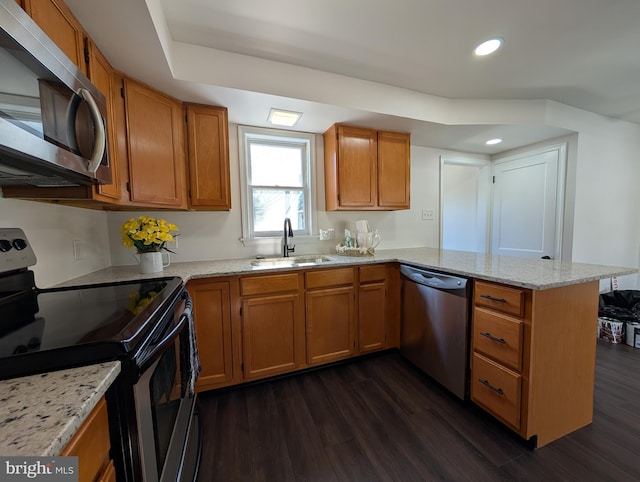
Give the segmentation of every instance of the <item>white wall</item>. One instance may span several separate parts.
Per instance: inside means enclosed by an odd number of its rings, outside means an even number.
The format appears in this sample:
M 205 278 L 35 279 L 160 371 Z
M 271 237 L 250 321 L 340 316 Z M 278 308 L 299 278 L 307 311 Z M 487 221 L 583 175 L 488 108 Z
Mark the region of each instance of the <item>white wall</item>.
M 580 133 L 569 138 L 565 216 L 565 240 L 571 239 L 572 260 L 578 262 L 638 267 L 640 263 L 640 221 L 637 208 L 640 204 L 640 126 L 608 119 L 581 111 L 578 118 L 573 110 L 563 119 L 563 107 L 558 107 L 549 120 L 571 126 Z M 34 269 L 38 286 L 46 287 L 110 265 L 135 264 L 131 251 L 121 245 L 119 227 L 125 219 L 141 214 L 137 212 L 105 212 L 40 203 L 0 198 L 0 227 L 23 227 L 36 252 L 38 263 Z M 323 211 L 323 183 L 317 185 L 321 207 L 316 228 L 334 227 L 339 239 L 344 228 L 363 218 L 379 229 L 382 237 L 380 248 L 426 246 L 437 247 L 439 243 L 439 156 L 448 154 L 454 156 L 461 154 L 424 147 L 411 146 L 411 209 L 406 211 L 348 213 Z M 244 247 L 240 241 L 239 180 L 236 127 L 230 126 L 230 150 L 233 209 L 228 212 L 162 212 L 157 214 L 175 223 L 182 229 L 175 261 L 249 257 L 259 254 L 274 255 L 280 251 L 279 239 L 267 247 Z M 298 238 L 296 253 L 330 252 L 337 241 L 315 241 L 305 244 Z M 640 284 L 637 274 L 620 278 L 620 289 L 640 289 Z M 317 176 L 322 179 L 322 140 L 318 135 Z M 78 240 L 85 257 L 77 262 L 73 260 L 73 240 Z M 435 221 L 421 221 L 421 209 L 434 209 Z
M 578 138 L 575 205 L 573 236 L 573 261 L 584 262 L 619 266 L 640 267 L 640 169 L 640 126 L 598 118 L 581 132 Z M 620 278 L 620 289 L 640 289 L 640 281 L 637 275 Z
M 56 204 L 0 198 L 0 228 L 22 228 L 37 257 L 37 262 L 33 269 L 37 286 L 43 288 L 110 266 L 110 256 L 109 237 L 107 231 L 107 216 L 105 212 L 62 206 Z M 76 239 L 81 260 L 74 260 L 73 240 Z
M 411 146 L 411 209 L 402 211 L 324 212 L 324 193 L 323 144 L 321 135 L 316 136 L 316 204 L 319 208 L 315 230 L 316 236 L 312 239 L 293 238 L 293 242 L 296 246 L 295 254 L 305 254 L 335 252 L 335 246 L 343 237 L 345 228 L 355 229 L 355 220 L 368 219 L 371 226 L 379 230 L 381 237 L 380 249 L 402 247 L 439 246 L 439 221 L 437 217 L 439 210 L 439 157 L 444 154 L 459 155 L 455 152 Z M 176 255 L 171 256 L 175 262 L 214 259 L 253 257 L 259 254 L 268 256 L 279 255 L 281 248 L 281 238 L 274 239 L 271 243 L 245 247 L 240 240 L 241 236 L 240 191 L 237 131 L 237 125 L 230 125 L 230 152 L 232 208 L 229 212 L 158 212 L 154 214 L 176 224 L 180 228 Z M 135 264 L 132 250 L 122 246 L 119 229 L 124 220 L 144 214 L 155 215 L 149 211 L 134 212 L 109 212 L 108 217 L 108 233 L 110 240 L 112 265 Z M 320 241 L 317 236 L 319 228 L 326 229 L 331 227 L 335 229 L 337 238 L 333 241 Z M 434 221 L 421 221 L 421 209 L 433 209 L 437 216 Z

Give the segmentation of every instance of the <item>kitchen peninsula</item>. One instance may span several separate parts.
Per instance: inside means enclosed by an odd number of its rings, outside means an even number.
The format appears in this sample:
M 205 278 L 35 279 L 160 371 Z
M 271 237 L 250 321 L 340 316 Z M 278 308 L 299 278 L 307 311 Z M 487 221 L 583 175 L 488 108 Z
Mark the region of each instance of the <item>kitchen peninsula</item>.
M 386 275 L 386 343 L 378 349 L 398 347 L 400 324 L 399 292 L 401 284 L 398 266 L 402 263 L 471 278 L 474 282 L 472 307 L 471 378 L 471 399 L 535 446 L 541 446 L 592 422 L 597 310 L 600 279 L 636 273 L 636 269 L 545 260 L 534 260 L 428 248 L 378 250 L 373 256 L 353 257 L 322 255 L 323 261 L 315 265 L 256 268 L 250 259 L 217 260 L 174 263 L 160 273 L 140 275 L 136 266 L 118 266 L 104 269 L 66 282 L 67 286 L 166 276 L 180 276 L 189 288 L 201 284 L 224 288 L 226 296 L 229 345 L 223 348 L 228 359 L 220 362 L 231 374 L 218 385 L 212 384 L 204 389 L 233 385 L 256 378 L 255 373 L 245 375 L 240 367 L 247 363 L 242 354 L 253 348 L 243 338 L 241 308 L 254 298 L 242 296 L 241 280 L 262 279 L 271 276 L 296 275 L 299 293 L 287 296 L 303 304 L 318 291 L 308 284 L 308 273 L 354 272 L 353 281 L 348 281 L 355 296 L 364 296 L 360 290 L 379 278 L 366 279 L 361 268 L 384 266 Z M 302 308 L 302 329 L 293 343 L 299 362 L 281 372 L 292 372 L 313 365 L 305 355 L 310 340 L 305 340 L 305 312 Z M 474 334 L 478 323 L 488 324 L 492 336 L 504 339 L 508 356 L 478 343 Z M 199 350 L 204 363 L 201 379 L 206 376 L 207 356 L 218 356 L 219 344 L 209 346 L 210 338 L 198 338 Z M 501 386 L 497 392 L 477 384 L 478 377 Z M 491 299 L 479 297 L 486 292 L 495 298 L 504 298 L 509 301 L 493 307 Z M 195 296 L 196 328 L 207 321 L 197 317 L 200 299 Z M 349 356 L 365 353 L 364 349 L 356 349 Z

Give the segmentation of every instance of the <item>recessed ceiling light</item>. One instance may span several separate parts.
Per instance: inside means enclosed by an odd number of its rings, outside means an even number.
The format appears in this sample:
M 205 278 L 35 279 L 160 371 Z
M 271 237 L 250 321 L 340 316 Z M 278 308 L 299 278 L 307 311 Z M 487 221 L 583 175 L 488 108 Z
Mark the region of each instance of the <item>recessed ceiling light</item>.
M 267 120 L 272 124 L 277 125 L 290 127 L 294 126 L 298 122 L 302 115 L 302 112 L 289 111 L 271 108 L 269 115 Z
M 498 144 L 502 142 L 502 139 L 498 138 L 494 138 L 486 141 L 486 145 L 493 145 Z
M 503 43 L 503 39 L 498 37 L 494 37 L 482 43 L 475 48 L 474 53 L 479 56 L 483 56 L 488 55 L 494 52 L 500 48 Z

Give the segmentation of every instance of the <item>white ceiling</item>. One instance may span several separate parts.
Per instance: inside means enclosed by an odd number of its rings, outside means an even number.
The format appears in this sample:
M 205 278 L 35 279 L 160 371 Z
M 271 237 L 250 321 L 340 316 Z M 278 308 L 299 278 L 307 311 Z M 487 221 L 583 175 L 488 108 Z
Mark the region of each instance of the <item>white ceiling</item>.
M 340 0 L 109 0 L 67 0 L 68 4 L 115 67 L 185 101 L 201 102 L 228 106 L 230 122 L 265 126 L 269 107 L 303 111 L 303 117 L 296 129 L 321 133 L 334 121 L 411 131 L 413 144 L 473 153 L 492 154 L 571 132 L 563 127 L 549 124 L 536 112 L 552 101 L 606 116 L 640 124 L 640 1 L 636 0 Z M 510 107 L 533 113 L 514 122 L 491 121 L 491 109 L 504 106 L 502 100 L 525 100 Z M 471 53 L 476 44 L 494 35 L 504 38 L 504 47 L 492 57 L 478 58 Z M 485 139 L 501 136 L 506 142 L 490 148 L 484 145 Z M 444 110 L 460 108 L 453 120 Z M 484 112 L 463 116 L 474 109 Z

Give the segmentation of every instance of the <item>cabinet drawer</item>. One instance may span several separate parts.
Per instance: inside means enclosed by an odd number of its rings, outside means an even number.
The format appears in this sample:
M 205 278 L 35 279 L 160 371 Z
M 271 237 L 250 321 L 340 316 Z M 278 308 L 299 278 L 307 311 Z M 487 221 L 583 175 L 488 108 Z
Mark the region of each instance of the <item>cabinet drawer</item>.
M 521 317 L 524 316 L 524 290 L 492 283 L 477 281 L 476 280 L 473 299 L 476 306 L 485 306 L 501 312 Z
M 386 278 L 386 267 L 383 263 L 382 265 L 362 266 L 359 269 L 359 277 L 360 283 L 364 283 L 376 281 L 384 281 Z
M 473 315 L 473 349 L 486 355 L 516 370 L 521 370 L 522 364 L 523 321 L 481 308 L 475 308 Z
M 517 430 L 520 428 L 521 380 L 520 375 L 474 352 L 473 357 L 471 381 L 471 399 L 478 404 Z
M 336 286 L 353 284 L 355 279 L 354 268 L 338 268 L 340 269 L 335 269 L 311 271 L 305 273 L 306 278 L 306 287 L 309 289 Z
M 285 274 L 280 274 L 240 278 L 241 295 L 245 296 L 291 291 L 295 291 L 299 290 L 298 273 L 289 273 Z

